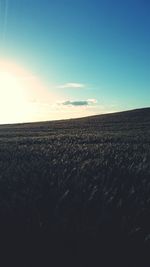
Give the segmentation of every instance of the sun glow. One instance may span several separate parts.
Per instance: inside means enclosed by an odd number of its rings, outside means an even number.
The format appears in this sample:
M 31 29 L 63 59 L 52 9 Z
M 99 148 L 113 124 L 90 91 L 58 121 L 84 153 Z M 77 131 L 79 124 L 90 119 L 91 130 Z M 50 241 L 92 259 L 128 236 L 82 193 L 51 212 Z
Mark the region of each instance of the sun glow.
M 45 118 L 44 110 L 46 105 L 47 106 L 54 102 L 54 95 L 49 92 L 49 91 L 41 82 L 37 77 L 25 70 L 16 64 L 4 61 L 0 61 L 0 124 L 7 123 L 25 122 L 32 121 L 44 120 Z
M 22 87 L 16 76 L 8 72 L 0 72 L 0 79 L 1 97 L 1 102 L 5 105 L 7 102 L 8 106 L 13 104 L 13 106 L 17 106 L 23 103 L 24 101 L 24 94 L 22 88 Z
M 84 116 L 91 115 L 95 114 L 94 105 L 89 106 L 89 103 L 94 104 L 95 100 L 91 99 L 79 101 L 72 101 L 70 100 L 66 101 L 66 95 L 58 89 L 58 94 L 55 86 L 45 85 L 41 79 L 36 75 L 17 64 L 13 62 L 3 61 L 0 58 L 0 124 L 19 123 L 41 121 L 46 121 L 50 120 L 71 118 Z M 67 86 L 73 86 L 75 87 L 80 86 L 82 84 L 72 83 Z
M 9 71 L 4 71 L 0 70 L 0 121 L 1 123 L 6 122 L 6 123 L 10 121 L 11 123 L 13 120 L 20 121 L 22 117 L 23 118 L 25 114 L 23 114 L 25 111 L 26 100 L 25 91 L 23 86 L 17 76 L 13 73 Z

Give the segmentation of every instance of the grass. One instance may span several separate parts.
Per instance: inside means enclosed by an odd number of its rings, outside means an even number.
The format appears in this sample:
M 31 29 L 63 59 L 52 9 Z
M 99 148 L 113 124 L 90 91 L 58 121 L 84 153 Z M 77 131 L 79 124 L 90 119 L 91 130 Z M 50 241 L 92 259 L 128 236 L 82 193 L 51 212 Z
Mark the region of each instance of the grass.
M 72 266 L 84 267 L 93 266 L 136 266 L 146 267 L 150 265 L 150 136 L 150 108 L 70 120 L 28 124 L 0 125 L 0 227 L 1 241 L 3 248 L 3 259 L 6 266 Z

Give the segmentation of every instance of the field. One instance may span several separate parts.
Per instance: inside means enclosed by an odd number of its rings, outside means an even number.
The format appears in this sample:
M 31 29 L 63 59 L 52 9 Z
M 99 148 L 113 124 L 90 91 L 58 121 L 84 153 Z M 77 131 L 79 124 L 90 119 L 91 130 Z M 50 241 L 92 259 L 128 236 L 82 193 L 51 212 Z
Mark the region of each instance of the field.
M 150 108 L 70 120 L 28 124 L 0 125 L 0 232 L 3 258 L 5 265 L 0 266 L 19 266 L 23 267 L 52 266 L 86 267 L 91 266 L 135 266 L 146 267 L 150 266 Z

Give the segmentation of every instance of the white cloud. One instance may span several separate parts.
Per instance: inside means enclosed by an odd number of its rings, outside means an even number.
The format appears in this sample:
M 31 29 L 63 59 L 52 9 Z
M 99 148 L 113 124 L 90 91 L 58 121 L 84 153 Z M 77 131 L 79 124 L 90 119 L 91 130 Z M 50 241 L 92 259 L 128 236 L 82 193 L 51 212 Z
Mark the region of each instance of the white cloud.
M 87 100 L 89 104 L 96 104 L 97 102 L 97 100 L 95 99 L 89 99 Z
M 58 88 L 63 89 L 67 88 L 70 89 L 76 89 L 85 88 L 85 84 L 77 83 L 65 83 L 67 84 L 59 85 Z

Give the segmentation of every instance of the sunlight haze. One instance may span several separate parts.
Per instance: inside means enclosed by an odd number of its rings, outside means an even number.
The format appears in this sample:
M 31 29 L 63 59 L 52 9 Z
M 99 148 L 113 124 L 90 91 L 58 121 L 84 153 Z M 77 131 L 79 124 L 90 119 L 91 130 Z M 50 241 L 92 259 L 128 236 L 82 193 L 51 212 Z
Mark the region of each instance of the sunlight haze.
M 150 20 L 148 9 L 149 11 L 149 1 L 131 0 L 124 1 L 100 0 L 87 1 L 83 0 L 70 1 L 68 0 L 39 0 L 35 1 L 25 0 L 20 1 L 14 0 L 0 0 L 0 123 L 9 123 L 20 122 L 54 120 L 81 117 L 98 114 L 145 107 L 150 106 L 150 49 L 150 36 L 149 32 Z

